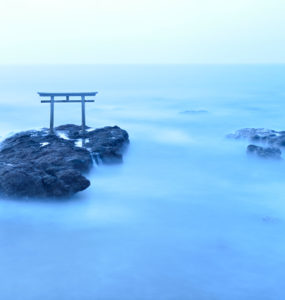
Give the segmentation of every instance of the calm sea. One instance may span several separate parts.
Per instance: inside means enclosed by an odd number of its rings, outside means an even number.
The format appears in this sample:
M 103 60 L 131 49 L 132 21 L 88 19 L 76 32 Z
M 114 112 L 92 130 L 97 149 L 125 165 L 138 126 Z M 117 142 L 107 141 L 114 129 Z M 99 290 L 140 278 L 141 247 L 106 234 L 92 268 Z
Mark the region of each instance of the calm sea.
M 93 128 L 116 124 L 129 132 L 131 142 L 122 164 L 113 166 L 96 166 L 89 175 L 92 184 L 90 188 L 65 201 L 48 200 L 44 202 L 35 200 L 0 199 L 0 299 L 7 300 L 98 300 L 198 300 L 285 299 L 284 283 L 285 271 L 285 161 L 264 161 L 246 156 L 245 149 L 249 142 L 228 140 L 225 135 L 243 127 L 267 128 L 285 130 L 285 65 L 230 65 L 226 66 L 188 65 L 109 65 L 67 66 L 0 66 L 0 133 L 1 139 L 14 132 L 49 126 L 49 105 L 40 103 L 37 92 L 70 91 L 99 91 L 95 103 L 87 104 L 87 124 Z M 69 123 L 80 124 L 80 104 L 57 104 L 55 108 L 55 125 Z

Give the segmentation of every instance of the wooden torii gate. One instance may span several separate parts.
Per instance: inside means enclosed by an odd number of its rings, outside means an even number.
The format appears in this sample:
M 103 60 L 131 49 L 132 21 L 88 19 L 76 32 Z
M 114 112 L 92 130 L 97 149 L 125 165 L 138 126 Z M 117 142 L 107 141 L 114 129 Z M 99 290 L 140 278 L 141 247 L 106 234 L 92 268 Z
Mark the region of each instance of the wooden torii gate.
M 50 103 L 50 133 L 53 134 L 54 132 L 54 103 L 81 103 L 82 121 L 82 129 L 83 135 L 86 131 L 86 126 L 85 107 L 85 103 L 89 102 L 93 102 L 96 100 L 92 99 L 86 99 L 86 97 L 92 97 L 96 96 L 98 92 L 72 93 L 50 93 L 38 92 L 39 96 L 42 97 L 50 97 L 50 99 L 46 100 L 41 100 L 41 103 Z M 69 98 L 77 97 L 82 97 L 79 99 L 71 99 Z M 56 97 L 60 97 L 61 99 L 55 99 Z

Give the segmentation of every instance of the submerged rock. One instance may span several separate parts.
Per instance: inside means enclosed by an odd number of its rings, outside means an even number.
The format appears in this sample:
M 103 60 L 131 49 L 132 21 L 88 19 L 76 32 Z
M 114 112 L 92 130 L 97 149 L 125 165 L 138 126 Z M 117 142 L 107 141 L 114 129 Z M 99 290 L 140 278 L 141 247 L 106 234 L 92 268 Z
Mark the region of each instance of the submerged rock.
M 253 145 L 249 145 L 247 148 L 247 153 L 250 154 L 254 154 L 260 157 L 264 158 L 268 158 L 281 159 L 281 151 L 279 148 L 273 147 L 264 147 Z
M 265 147 L 258 145 L 259 146 L 251 144 L 247 148 L 247 153 L 256 155 L 263 158 L 268 158 L 281 159 L 281 153 L 280 147 L 285 146 L 285 131 L 277 131 L 269 129 L 259 128 L 245 128 L 238 130 L 234 133 L 227 135 L 228 138 L 241 139 L 247 139 L 252 142 L 260 144 L 265 144 L 269 147 Z
M 37 197 L 56 196 L 65 196 L 70 195 L 85 189 L 90 185 L 90 181 L 82 175 L 91 169 L 93 162 L 92 158 L 99 159 L 103 162 L 122 161 L 122 151 L 124 147 L 129 141 L 127 132 L 116 126 L 93 130 L 89 128 L 87 133 L 83 136 L 79 126 L 70 124 L 57 127 L 55 133 L 57 134 L 50 135 L 47 129 L 39 131 L 34 130 L 18 133 L 8 138 L 1 143 L 0 150 L 0 192 L 8 195 Z
M 277 131 L 269 129 L 260 128 L 254 129 L 256 128 L 245 128 L 238 130 L 234 133 L 227 135 L 228 138 L 241 139 L 249 139 L 250 141 L 266 143 L 273 145 L 280 146 L 285 146 L 285 131 Z

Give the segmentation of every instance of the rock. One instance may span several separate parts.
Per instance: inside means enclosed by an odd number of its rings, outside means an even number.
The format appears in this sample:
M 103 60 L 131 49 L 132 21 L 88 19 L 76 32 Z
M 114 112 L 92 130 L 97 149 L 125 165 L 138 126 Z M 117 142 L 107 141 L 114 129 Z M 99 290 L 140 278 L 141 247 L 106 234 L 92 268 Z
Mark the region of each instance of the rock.
M 81 138 L 85 146 L 91 153 L 93 157 L 97 162 L 102 161 L 103 163 L 107 163 L 122 162 L 122 152 L 127 144 L 129 143 L 128 133 L 117 126 L 111 127 L 110 126 L 94 130 L 87 129 L 87 131 L 84 136 L 81 130 L 81 126 L 71 125 L 66 125 L 60 126 L 56 128 L 57 131 L 63 133 L 70 139 L 76 139 Z
M 247 153 L 256 155 L 263 158 L 268 158 L 281 159 L 281 151 L 279 148 L 273 147 L 264 147 L 253 145 L 249 145 L 247 148 Z
M 260 157 L 264 158 L 268 158 L 281 159 L 281 151 L 279 148 L 285 146 L 285 131 L 277 131 L 269 129 L 259 128 L 245 128 L 238 130 L 234 133 L 227 135 L 228 138 L 241 139 L 247 139 L 252 142 L 260 144 L 265 144 L 269 147 L 258 146 L 252 144 L 247 147 L 247 153 L 254 154 Z
M 71 195 L 87 188 L 90 184 L 89 180 L 82 175 L 91 169 L 93 163 L 92 156 L 96 159 L 100 158 L 102 162 L 121 161 L 123 148 L 129 141 L 127 132 L 116 126 L 93 130 L 89 128 L 87 133 L 83 136 L 80 126 L 70 124 L 57 127 L 55 135 L 50 135 L 47 129 L 39 131 L 32 130 L 18 133 L 10 137 L 3 141 L 0 147 L 0 192 L 7 195 L 19 196 L 40 197 L 54 196 L 58 197 Z M 80 140 L 83 146 L 79 147 L 77 146 Z
M 265 223 L 276 223 L 280 221 L 278 218 L 269 216 L 264 216 L 263 218 L 262 216 L 262 221 Z
M 247 139 L 251 141 L 258 142 L 267 143 L 272 145 L 281 146 L 285 146 L 285 132 L 283 131 L 277 131 L 269 129 L 260 128 L 254 129 L 256 128 L 245 128 L 238 130 L 234 133 L 227 135 L 228 138 L 241 139 Z

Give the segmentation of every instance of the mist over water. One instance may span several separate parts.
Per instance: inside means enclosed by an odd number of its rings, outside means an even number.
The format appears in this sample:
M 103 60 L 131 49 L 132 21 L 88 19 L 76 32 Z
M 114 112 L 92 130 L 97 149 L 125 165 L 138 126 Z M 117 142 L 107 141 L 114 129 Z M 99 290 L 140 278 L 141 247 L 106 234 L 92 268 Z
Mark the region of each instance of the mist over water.
M 49 201 L 0 199 L 0 298 L 9 300 L 60 299 L 76 300 L 113 299 L 284 299 L 285 295 L 283 287 L 285 271 L 285 206 L 284 202 L 285 162 L 262 160 L 246 156 L 247 141 L 226 140 L 226 134 L 244 127 L 262 127 L 285 131 L 284 114 L 285 110 L 284 93 L 285 66 L 95 66 L 87 66 L 1 66 L 0 71 L 0 133 L 1 139 L 13 132 L 49 126 L 49 105 L 41 103 L 36 91 L 99 91 L 95 103 L 87 104 L 87 124 L 95 128 L 110 125 L 117 125 L 128 131 L 131 143 L 125 155 L 123 164 L 111 166 L 96 165 L 87 177 L 92 181 L 90 188 L 65 201 Z M 55 104 L 55 124 L 80 123 L 80 104 Z

